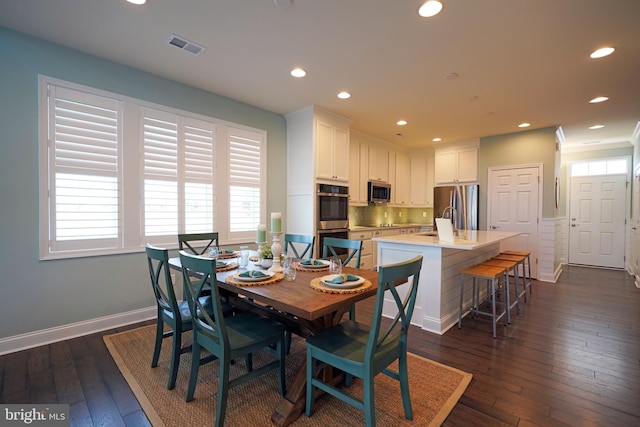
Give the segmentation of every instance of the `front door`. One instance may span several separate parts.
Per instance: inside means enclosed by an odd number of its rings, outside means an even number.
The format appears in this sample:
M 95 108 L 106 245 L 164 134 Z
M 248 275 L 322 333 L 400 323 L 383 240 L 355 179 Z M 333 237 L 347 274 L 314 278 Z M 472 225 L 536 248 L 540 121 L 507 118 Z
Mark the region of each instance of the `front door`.
M 569 219 L 569 263 L 614 268 L 624 268 L 625 235 L 626 175 L 607 175 L 603 176 L 583 176 L 571 178 L 571 193 Z
M 536 166 L 530 167 L 517 167 L 506 169 L 493 169 L 489 170 L 488 226 L 489 230 L 521 233 L 518 237 L 504 241 L 501 245 L 501 250 L 514 250 L 530 252 L 531 268 L 531 277 L 537 277 L 538 228 L 539 206 L 539 184 L 540 168 Z

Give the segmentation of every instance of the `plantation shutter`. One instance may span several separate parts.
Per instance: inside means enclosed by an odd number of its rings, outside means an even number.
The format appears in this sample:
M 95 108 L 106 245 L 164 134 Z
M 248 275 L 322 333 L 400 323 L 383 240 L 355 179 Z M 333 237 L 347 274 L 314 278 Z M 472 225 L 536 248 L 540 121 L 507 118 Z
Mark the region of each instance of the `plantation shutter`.
M 185 119 L 183 128 L 184 164 L 184 229 L 186 233 L 209 232 L 214 230 L 214 162 L 214 143 L 215 129 L 213 124 L 195 119 Z

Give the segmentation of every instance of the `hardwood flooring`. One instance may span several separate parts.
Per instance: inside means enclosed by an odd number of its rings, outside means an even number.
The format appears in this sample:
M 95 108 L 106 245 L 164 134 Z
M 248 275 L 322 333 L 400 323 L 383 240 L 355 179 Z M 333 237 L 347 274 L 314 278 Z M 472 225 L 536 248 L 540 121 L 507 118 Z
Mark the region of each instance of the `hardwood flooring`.
M 471 373 L 474 377 L 466 392 L 445 422 L 444 426 L 640 426 L 640 291 L 626 272 L 567 266 L 557 283 L 533 282 L 533 294 L 509 327 L 499 326 L 497 339 L 492 339 L 490 322 L 483 318 L 463 320 L 462 329 L 453 328 L 441 337 L 413 327 L 409 335 L 410 351 Z M 102 335 L 141 326 L 138 324 L 19 352 L 0 357 L 0 402 L 5 403 L 70 403 L 72 426 L 148 426 L 149 422 L 104 345 Z M 372 304 L 369 300 L 358 305 L 359 320 L 371 312 Z

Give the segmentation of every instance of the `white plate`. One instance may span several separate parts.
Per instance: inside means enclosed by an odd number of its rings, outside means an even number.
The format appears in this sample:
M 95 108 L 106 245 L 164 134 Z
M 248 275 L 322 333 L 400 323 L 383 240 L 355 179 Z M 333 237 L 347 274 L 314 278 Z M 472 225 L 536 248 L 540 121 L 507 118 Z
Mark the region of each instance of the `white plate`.
M 354 288 L 359 286 L 363 283 L 365 279 L 359 276 L 357 281 L 350 281 L 339 284 L 329 282 L 337 276 L 337 274 L 332 274 L 321 277 L 320 279 L 322 283 L 329 287 L 341 289 L 347 289 Z
M 266 280 L 270 278 L 274 275 L 274 271 L 260 271 L 266 276 L 262 277 L 256 277 L 258 278 L 250 277 L 244 277 L 240 276 L 241 272 L 236 272 L 233 276 L 235 280 L 247 282 L 254 282 Z
M 303 268 L 324 268 L 329 266 L 329 261 L 327 260 L 315 260 L 320 262 L 324 265 L 306 265 L 301 263 L 303 262 L 299 262 L 298 265 Z

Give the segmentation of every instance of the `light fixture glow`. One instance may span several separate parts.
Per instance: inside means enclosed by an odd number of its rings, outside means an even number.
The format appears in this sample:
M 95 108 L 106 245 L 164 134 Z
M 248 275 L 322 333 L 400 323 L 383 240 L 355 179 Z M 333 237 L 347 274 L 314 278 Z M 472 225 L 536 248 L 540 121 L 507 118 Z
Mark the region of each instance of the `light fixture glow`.
M 343 99 L 347 99 L 351 97 L 351 94 L 349 92 L 343 91 L 337 94 L 338 98 Z
M 125 0 L 128 2 L 132 4 L 139 5 L 145 4 L 146 2 L 146 0 Z
M 590 57 L 596 59 L 594 58 L 599 58 L 607 56 L 611 54 L 615 51 L 615 48 L 611 47 L 605 47 L 598 49 L 590 54 Z
M 434 142 L 440 142 L 442 139 L 438 137 L 434 138 L 431 140 Z
M 605 96 L 602 96 L 594 98 L 589 101 L 591 103 L 598 103 L 603 102 L 608 100 L 609 98 Z
M 425 17 L 432 17 L 438 14 L 442 9 L 443 5 L 440 1 L 434 0 L 427 1 L 420 7 L 418 12 L 420 16 Z
M 300 78 L 306 76 L 306 72 L 304 69 L 300 68 L 293 68 L 290 73 L 293 77 Z
M 532 124 L 525 122 L 520 124 L 517 126 L 521 128 L 529 127 Z
M 405 120 L 398 120 L 396 124 L 400 126 L 405 126 L 407 123 L 407 121 Z
M 601 124 L 597 124 L 599 125 L 594 125 L 589 127 L 590 130 L 594 130 L 603 128 L 605 126 Z

